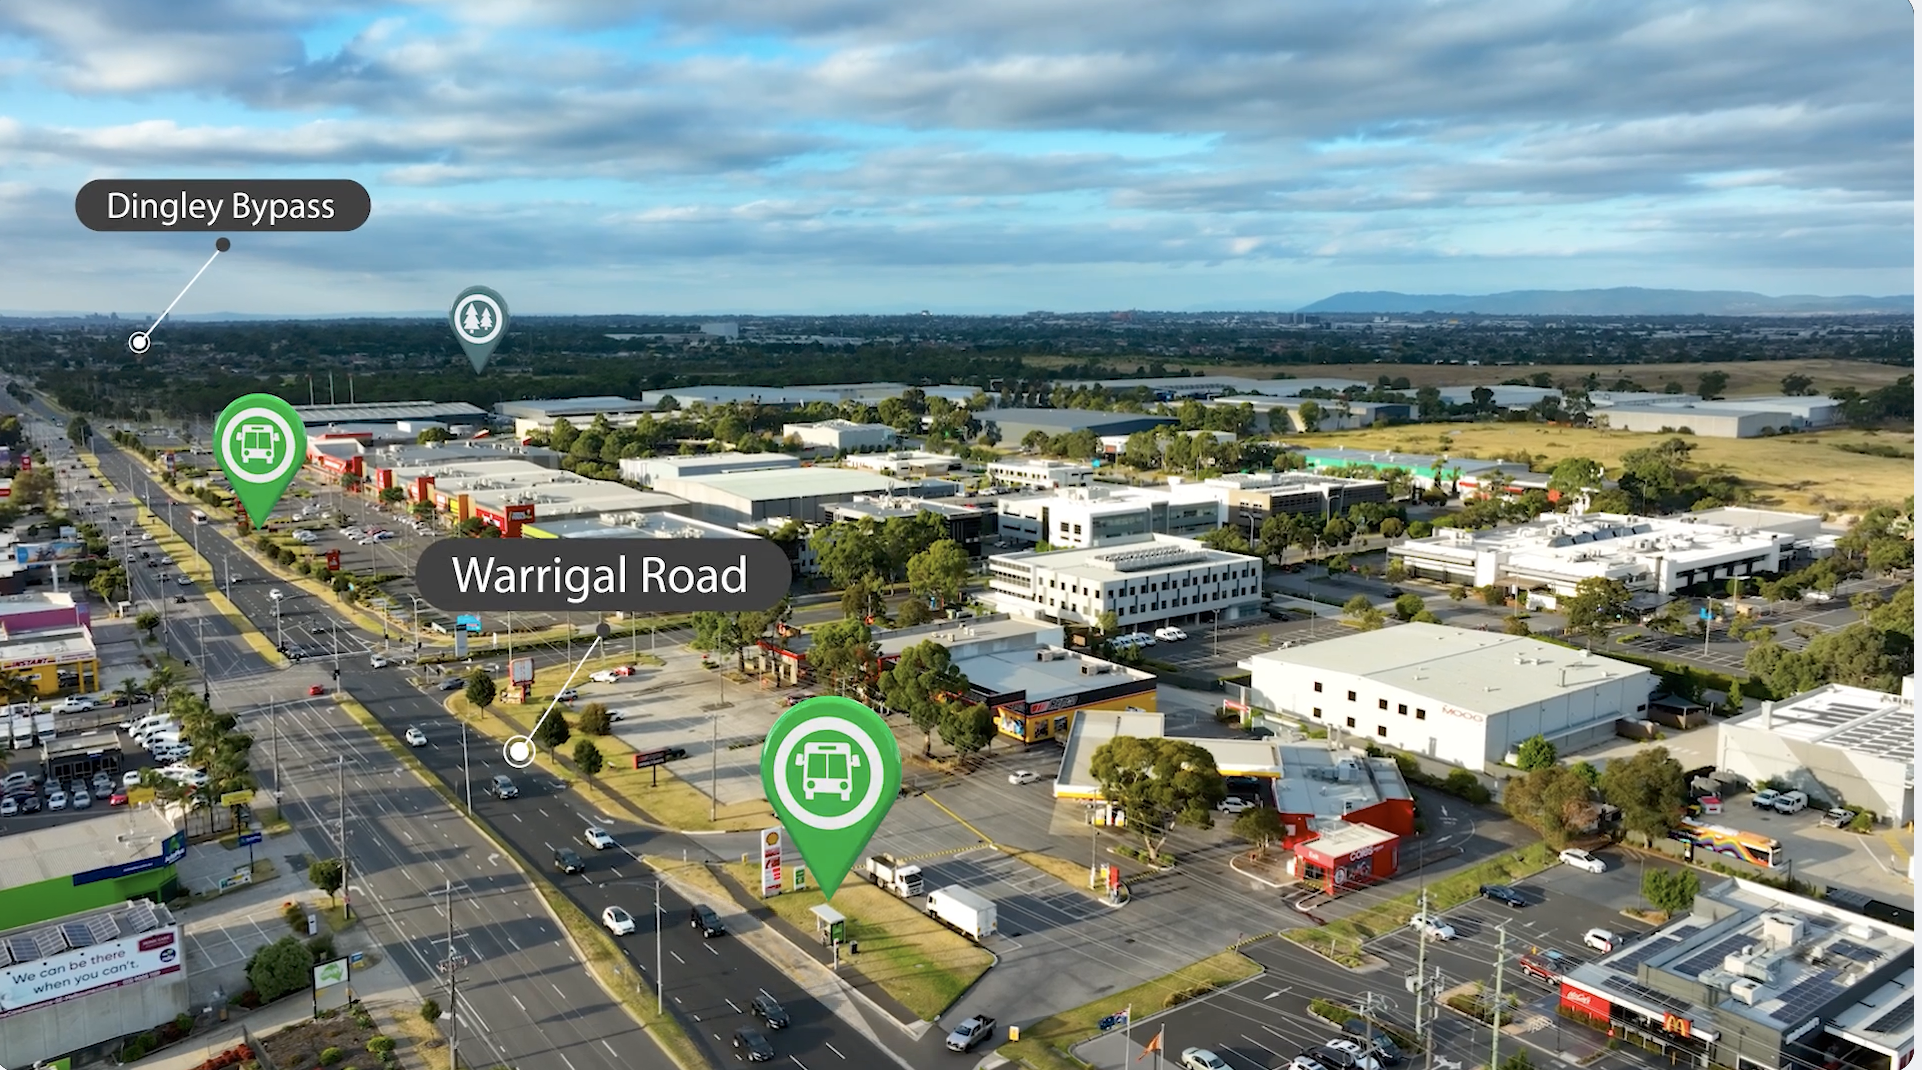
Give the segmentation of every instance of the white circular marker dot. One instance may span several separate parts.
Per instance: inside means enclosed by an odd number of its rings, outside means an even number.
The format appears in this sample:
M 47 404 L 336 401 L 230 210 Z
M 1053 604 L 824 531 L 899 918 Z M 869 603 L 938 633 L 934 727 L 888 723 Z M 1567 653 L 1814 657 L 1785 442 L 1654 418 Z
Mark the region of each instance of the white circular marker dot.
M 526 768 L 532 764 L 535 754 L 534 742 L 528 736 L 513 736 L 504 745 L 503 751 L 505 762 L 516 768 Z
M 143 354 L 149 350 L 151 342 L 147 332 L 135 332 L 129 337 L 127 345 L 130 351 L 136 354 Z

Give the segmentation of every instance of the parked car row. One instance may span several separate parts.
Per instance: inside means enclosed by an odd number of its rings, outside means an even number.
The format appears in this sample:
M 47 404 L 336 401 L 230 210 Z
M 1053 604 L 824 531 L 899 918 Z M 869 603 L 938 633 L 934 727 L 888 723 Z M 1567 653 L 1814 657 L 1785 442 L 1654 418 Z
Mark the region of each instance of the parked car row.
M 1398 1046 L 1384 1031 L 1372 1027 L 1363 1019 L 1353 1019 L 1343 1024 L 1344 1035 L 1303 1050 L 1287 1064 L 1287 1070 L 1381 1070 L 1401 1064 L 1404 1057 Z M 1231 1070 L 1230 1065 L 1210 1049 L 1191 1047 L 1183 1050 L 1180 1061 L 1184 1070 Z

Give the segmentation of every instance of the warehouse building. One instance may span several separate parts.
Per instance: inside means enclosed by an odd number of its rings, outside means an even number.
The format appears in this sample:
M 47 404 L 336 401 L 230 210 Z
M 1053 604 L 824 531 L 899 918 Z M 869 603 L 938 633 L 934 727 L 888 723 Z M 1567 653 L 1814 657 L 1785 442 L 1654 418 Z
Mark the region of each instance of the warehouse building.
M 665 403 L 670 407 L 684 408 L 695 403 L 717 406 L 740 403 L 779 408 L 795 408 L 814 403 L 837 406 L 851 402 L 873 405 L 890 398 L 900 398 L 911 389 L 919 389 L 928 398 L 940 397 L 961 406 L 968 406 L 978 391 L 972 386 L 931 385 L 912 388 L 902 383 L 875 382 L 854 384 L 825 384 L 796 387 L 698 385 L 643 392 L 642 401 L 650 411 L 658 409 Z
M 1388 486 L 1384 481 L 1328 476 L 1310 472 L 1256 472 L 1224 475 L 1206 480 L 1202 485 L 1214 489 L 1222 496 L 1224 511 L 1223 521 L 1250 533 L 1250 543 L 1256 541 L 1261 524 L 1273 515 L 1296 514 L 1327 518 L 1337 516 L 1359 504 L 1389 502 Z
M 1914 820 L 1913 775 L 1915 734 L 1914 677 L 1904 678 L 1901 695 L 1833 683 L 1779 702 L 1764 702 L 1761 709 L 1720 724 L 1717 766 L 1757 783 L 1773 779 L 1784 781 L 1813 798 L 1837 807 L 1845 803 L 1873 811 L 1883 821 L 1899 829 Z
M 1397 468 L 1408 473 L 1413 486 L 1420 489 L 1438 486 L 1451 491 L 1462 477 L 1499 468 L 1513 472 L 1526 471 L 1527 464 L 1429 455 L 1405 454 L 1389 451 L 1372 451 L 1338 447 L 1302 450 L 1301 455 L 1309 470 L 1368 468 L 1384 471 Z
M 404 486 L 407 478 L 400 473 L 444 466 L 462 466 L 470 470 L 495 462 L 517 462 L 555 471 L 561 468 L 561 454 L 551 449 L 523 445 L 509 438 L 486 438 L 421 445 L 397 445 L 375 448 L 356 443 L 325 442 L 309 444 L 310 461 L 325 474 L 336 477 L 351 471 L 368 481 L 368 488 L 375 494 L 393 486 Z
M 479 407 L 463 402 L 385 402 L 292 406 L 311 437 L 324 429 L 348 425 L 390 426 L 403 421 L 419 421 L 454 426 L 485 427 L 490 415 Z
M 105 908 L 136 898 L 169 899 L 181 891 L 174 867 L 187 851 L 186 836 L 150 807 L 128 807 L 81 821 L 72 821 L 53 826 L 18 828 L 0 840 L 0 918 L 11 924 L 40 924 L 73 912 Z
M 621 479 L 649 488 L 659 479 L 678 479 L 735 472 L 799 469 L 802 461 L 791 455 L 773 452 L 755 453 L 724 452 L 711 454 L 673 455 L 642 458 L 623 458 L 620 463 Z
M 1361 632 L 1296 648 L 1263 652 L 1239 664 L 1251 673 L 1247 703 L 1327 730 L 1481 772 L 1504 761 L 1523 741 L 1539 733 L 1565 754 L 1615 737 L 1616 721 L 1644 719 L 1655 678 L 1646 668 L 1533 639 L 1415 622 L 1370 632 Z
M 636 400 L 615 396 L 593 396 L 561 399 L 541 399 L 499 402 L 493 407 L 499 416 L 513 423 L 515 439 L 523 439 L 536 432 L 550 432 L 558 419 L 566 419 L 576 427 L 585 427 L 597 417 L 604 417 L 613 425 L 633 424 L 642 414 L 652 412 L 652 407 Z
M 925 513 L 939 517 L 947 527 L 946 538 L 958 544 L 974 559 L 982 556 L 983 536 L 988 517 L 981 509 L 968 502 L 896 497 L 876 497 L 858 496 L 850 501 L 833 505 L 830 511 L 830 519 L 837 522 L 869 520 L 881 523 L 891 518 L 910 516 Z
M 1777 531 L 1703 523 L 1693 516 L 1659 518 L 1599 514 L 1548 514 L 1524 524 L 1485 530 L 1446 528 L 1427 538 L 1407 540 L 1389 548 L 1390 558 L 1401 562 L 1410 575 L 1469 586 L 1496 586 L 1518 591 L 1546 588 L 1559 595 L 1572 595 L 1582 579 L 1599 577 L 1619 580 L 1632 591 L 1672 595 L 1699 583 L 1712 583 L 1733 577 L 1778 572 L 1797 552 L 1797 538 Z
M 806 525 L 828 522 L 833 506 L 861 497 L 894 496 L 941 498 L 959 493 L 960 485 L 942 480 L 905 482 L 870 472 L 842 468 L 810 467 L 741 471 L 655 479 L 652 486 L 658 491 L 687 501 L 687 509 L 678 510 L 711 523 L 736 525 L 789 517 Z
M 694 538 L 749 539 L 758 537 L 733 527 L 711 524 L 671 512 L 617 513 L 536 522 L 521 526 L 521 537 L 546 539 L 637 538 Z
M 1262 563 L 1258 558 L 1211 549 L 1194 540 L 1151 534 L 1120 539 L 1105 547 L 1047 552 L 1023 551 L 989 557 L 990 592 L 987 599 L 1004 612 L 1051 622 L 1097 626 L 1103 613 L 1114 612 L 1124 631 L 1173 623 L 1241 619 L 1259 614 L 1262 597 Z
M 1223 522 L 1223 491 L 1209 485 L 1172 482 L 1164 488 L 1098 484 L 1066 487 L 1052 494 L 1005 495 L 996 499 L 997 533 L 1003 540 L 1030 545 L 1045 543 L 1056 549 L 1100 547 L 1146 534 L 1161 534 L 1194 539 L 1220 528 Z
M 1074 409 L 996 408 L 979 415 L 984 431 L 991 429 L 999 435 L 1000 443 L 1018 444 L 1037 430 L 1049 438 L 1081 430 L 1091 430 L 1096 436 L 1125 435 L 1178 423 L 1173 416 Z
M 1689 912 L 1647 937 L 1622 943 L 1593 961 L 1577 965 L 1560 979 L 1560 1006 L 1574 1021 L 1651 1049 L 1668 1065 L 1743 1070 L 1838 1067 L 1906 1067 L 1914 1056 L 1914 932 L 1834 906 L 1745 880 L 1729 879 L 1702 888 Z
M 487 463 L 435 465 L 393 470 L 393 484 L 402 489 L 408 502 L 428 501 L 454 526 L 474 517 L 508 537 L 519 537 L 523 526 L 538 519 L 555 520 L 612 513 L 643 513 L 667 511 L 684 505 L 681 499 L 665 494 L 636 490 L 623 484 L 590 478 L 516 459 L 502 459 Z
M 877 453 L 858 453 L 847 456 L 840 462 L 844 467 L 857 468 L 903 479 L 946 476 L 960 471 L 964 467 L 958 457 L 921 450 L 897 450 Z
M 1051 459 L 1031 458 L 1009 460 L 992 463 L 987 468 L 988 478 L 994 485 L 1042 490 L 1054 490 L 1066 487 L 1088 486 L 1092 483 L 1094 470 L 1091 465 Z
M 79 912 L 67 905 L 57 915 L 0 932 L 0 1066 L 31 1067 L 63 1061 L 66 1066 L 108 1060 L 121 1037 L 146 1031 L 189 1011 L 189 973 L 183 929 L 166 908 L 144 898 Z
M 1218 398 L 1203 403 L 1210 407 L 1238 407 L 1246 405 L 1254 416 L 1253 429 L 1261 432 L 1285 434 L 1365 428 L 1390 418 L 1409 419 L 1410 405 L 1289 397 L 1269 398 L 1239 395 Z M 1303 404 L 1313 404 L 1306 415 L 1302 410 Z
M 1788 411 L 1775 408 L 1719 405 L 1712 402 L 1696 402 L 1691 404 L 1674 406 L 1641 404 L 1619 405 L 1595 413 L 1597 420 L 1605 420 L 1608 429 L 1648 433 L 1684 433 L 1704 437 L 1731 438 L 1751 438 L 1786 430 L 1796 430 L 1796 418 Z
M 848 451 L 885 449 L 893 444 L 897 436 L 893 428 L 885 424 L 857 423 L 840 419 L 832 419 L 816 423 L 784 424 L 781 438 L 808 447 L 833 451 Z
M 1236 376 L 1194 375 L 1138 378 L 1120 378 L 1066 381 L 1056 384 L 1060 389 L 1077 389 L 1095 387 L 1121 392 L 1145 389 L 1162 401 L 1198 400 L 1245 395 L 1289 398 L 1298 396 L 1302 391 L 1326 391 L 1338 393 L 1351 389 L 1366 390 L 1370 384 L 1354 380 L 1327 378 L 1292 378 L 1258 379 Z

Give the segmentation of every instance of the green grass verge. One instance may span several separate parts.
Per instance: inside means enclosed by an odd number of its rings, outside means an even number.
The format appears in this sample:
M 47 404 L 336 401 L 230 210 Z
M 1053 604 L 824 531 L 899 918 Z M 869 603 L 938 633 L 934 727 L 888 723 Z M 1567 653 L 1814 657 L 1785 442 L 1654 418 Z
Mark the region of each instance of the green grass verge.
M 1021 1038 L 997 1048 L 997 1054 L 1037 1070 L 1085 1070 L 1085 1065 L 1068 1052 L 1075 1045 L 1100 1033 L 1099 1019 L 1131 1006 L 1142 1017 L 1264 972 L 1262 966 L 1238 952 L 1223 951 L 1162 977 L 1078 1008 L 1054 1015 L 1021 1029 Z

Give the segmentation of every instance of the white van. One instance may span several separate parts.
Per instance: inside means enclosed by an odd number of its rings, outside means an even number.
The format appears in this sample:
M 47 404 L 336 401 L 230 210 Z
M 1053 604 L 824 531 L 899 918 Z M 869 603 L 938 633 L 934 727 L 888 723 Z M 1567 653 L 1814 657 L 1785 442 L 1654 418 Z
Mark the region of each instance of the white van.
M 158 727 L 171 723 L 173 719 L 169 716 L 160 714 L 149 714 L 130 723 L 126 727 L 130 735 L 137 738 L 149 732 Z
M 1805 793 L 1798 791 L 1789 791 L 1778 795 L 1773 802 L 1772 807 L 1776 812 L 1785 815 L 1797 813 L 1807 808 L 1809 802 L 1808 797 Z

